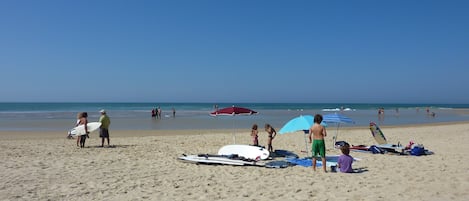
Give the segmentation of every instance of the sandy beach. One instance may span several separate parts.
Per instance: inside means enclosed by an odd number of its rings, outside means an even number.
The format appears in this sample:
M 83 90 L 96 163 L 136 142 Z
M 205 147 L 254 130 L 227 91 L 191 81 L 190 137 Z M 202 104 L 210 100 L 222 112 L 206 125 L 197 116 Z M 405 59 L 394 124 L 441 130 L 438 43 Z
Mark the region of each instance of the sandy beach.
M 311 168 L 297 166 L 279 169 L 249 166 L 199 165 L 182 162 L 176 158 L 184 154 L 216 154 L 219 148 L 232 142 L 232 130 L 135 131 L 111 131 L 111 147 L 99 148 L 100 140 L 97 133 L 92 133 L 86 144 L 86 148 L 81 149 L 76 147 L 76 141 L 65 139 L 65 132 L 0 132 L 0 153 L 2 159 L 0 163 L 0 200 L 355 200 L 466 200 L 469 196 L 469 160 L 467 144 L 469 140 L 469 123 L 458 124 L 393 127 L 381 127 L 389 142 L 407 144 L 410 139 L 422 144 L 436 154 L 427 156 L 406 156 L 352 152 L 351 155 L 362 160 L 354 163 L 354 168 L 365 170 L 355 174 L 333 173 L 313 172 Z M 305 148 L 303 134 L 299 132 L 277 136 L 273 141 L 274 148 L 292 151 L 303 157 Z M 340 130 L 338 139 L 356 145 L 360 144 L 371 145 L 375 143 L 368 128 L 346 128 Z M 339 150 L 332 148 L 332 137 L 335 133 L 335 128 L 329 128 L 326 143 L 328 156 L 340 154 Z M 250 144 L 249 130 L 237 130 L 236 135 L 238 144 Z M 260 144 L 265 145 L 267 134 L 260 129 Z

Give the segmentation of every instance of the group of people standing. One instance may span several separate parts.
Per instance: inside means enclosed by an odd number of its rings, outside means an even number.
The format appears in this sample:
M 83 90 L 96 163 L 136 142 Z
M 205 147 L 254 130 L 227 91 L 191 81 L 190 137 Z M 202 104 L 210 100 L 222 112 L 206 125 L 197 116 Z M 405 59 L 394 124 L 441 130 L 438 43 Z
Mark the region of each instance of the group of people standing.
M 162 110 L 159 105 L 157 108 L 153 108 L 151 112 L 151 114 L 152 118 L 161 119 L 162 117 Z M 172 116 L 174 119 L 176 115 L 176 111 L 173 106 L 172 111 Z
M 324 172 L 327 172 L 326 167 L 326 153 L 325 142 L 324 138 L 328 135 L 325 127 L 320 123 L 324 120 L 321 114 L 315 114 L 313 124 L 309 130 L 309 143 L 312 144 L 312 166 L 314 171 L 316 171 L 316 166 L 318 154 L 322 161 L 322 165 Z M 353 161 L 353 157 L 349 156 L 350 150 L 349 145 L 345 145 L 340 147 L 342 153 L 339 157 L 338 162 L 338 167 L 340 172 L 349 173 L 353 172 L 352 165 Z M 275 137 L 277 133 L 273 127 L 269 124 L 265 124 L 265 130 L 268 135 L 268 139 L 267 143 L 269 152 L 273 152 L 272 142 Z M 258 124 L 253 124 L 251 131 L 251 135 L 253 146 L 259 146 L 258 135 Z
M 158 106 L 157 108 L 153 108 L 151 112 L 151 114 L 152 118 L 161 119 L 161 117 L 162 111 L 160 107 Z
M 109 129 L 111 121 L 105 110 L 104 109 L 99 111 L 101 115 L 98 121 L 101 123 L 99 134 L 99 135 L 101 139 L 101 147 L 104 147 L 105 138 L 107 141 L 107 145 L 110 146 Z M 85 145 L 86 139 L 89 138 L 89 133 L 87 123 L 88 125 L 88 113 L 86 112 L 81 112 L 77 114 L 77 121 L 75 125 L 76 126 L 84 125 L 85 135 L 78 135 L 77 138 L 77 146 L 84 149 Z M 73 138 L 73 137 L 69 131 L 68 136 L 68 138 Z
M 275 137 L 277 133 L 275 129 L 269 124 L 265 124 L 265 130 L 268 134 L 268 142 L 267 140 L 268 150 L 269 152 L 273 152 L 274 151 L 273 149 L 272 142 Z M 251 132 L 251 136 L 253 144 L 251 145 L 255 146 L 259 146 L 258 135 L 258 126 L 257 124 L 253 124 Z

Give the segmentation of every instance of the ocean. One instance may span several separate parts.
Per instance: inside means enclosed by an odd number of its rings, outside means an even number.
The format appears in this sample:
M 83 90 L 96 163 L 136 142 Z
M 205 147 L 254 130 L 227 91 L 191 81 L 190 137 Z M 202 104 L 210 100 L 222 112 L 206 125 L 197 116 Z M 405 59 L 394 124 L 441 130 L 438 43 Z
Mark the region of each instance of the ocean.
M 257 111 L 259 114 L 248 116 L 223 116 L 213 117 L 208 114 L 214 110 L 215 103 L 0 103 L 0 131 L 66 131 L 73 127 L 78 112 L 88 112 L 90 121 L 97 121 L 99 117 L 99 110 L 105 109 L 110 117 L 112 130 L 178 130 L 201 129 L 248 129 L 255 123 L 262 127 L 267 123 L 271 124 L 278 130 L 291 119 L 300 115 L 306 115 L 340 113 L 354 120 L 355 124 L 342 124 L 341 127 L 366 126 L 372 121 L 382 125 L 395 125 L 439 123 L 469 121 L 469 114 L 460 110 L 469 108 L 469 104 L 379 104 L 355 103 L 351 104 L 337 103 L 233 103 L 217 103 L 219 108 L 229 107 L 233 105 L 247 108 Z M 151 118 L 151 109 L 161 107 L 163 115 L 161 119 Z M 378 116 L 378 108 L 384 108 L 384 116 Z M 172 108 L 176 109 L 176 116 L 172 118 Z M 435 113 L 435 117 L 427 114 L 427 107 L 431 113 Z

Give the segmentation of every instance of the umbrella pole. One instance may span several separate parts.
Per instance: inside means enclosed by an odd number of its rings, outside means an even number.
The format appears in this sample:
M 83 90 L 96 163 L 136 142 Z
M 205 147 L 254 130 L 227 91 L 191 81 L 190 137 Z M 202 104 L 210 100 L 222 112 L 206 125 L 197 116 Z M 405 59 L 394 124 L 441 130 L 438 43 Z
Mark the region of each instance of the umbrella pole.
M 333 147 L 335 147 L 335 143 L 336 143 L 339 130 L 340 127 L 340 123 L 339 122 L 336 129 L 336 133 L 334 138 L 333 139 Z
M 305 147 L 306 155 L 307 157 L 309 154 L 308 147 L 306 138 L 306 134 L 304 134 Z
M 233 134 L 232 132 L 233 140 L 234 144 L 236 144 L 235 128 L 235 124 L 234 120 L 232 121 L 233 127 Z

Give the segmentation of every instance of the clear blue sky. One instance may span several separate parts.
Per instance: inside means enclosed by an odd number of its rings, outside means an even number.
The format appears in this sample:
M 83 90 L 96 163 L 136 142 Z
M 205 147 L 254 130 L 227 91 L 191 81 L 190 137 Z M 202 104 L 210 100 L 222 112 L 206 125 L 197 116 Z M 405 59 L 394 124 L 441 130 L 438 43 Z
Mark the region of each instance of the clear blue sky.
M 358 102 L 401 103 L 469 103 L 469 1 L 419 1 L 415 0 L 391 1 L 285 1 L 237 1 L 199 0 L 175 1 L 63 0 L 51 1 L 1 0 L 0 5 L 0 102 L 18 101 L 127 102 L 293 102 L 317 103 L 332 102 L 354 103 Z

